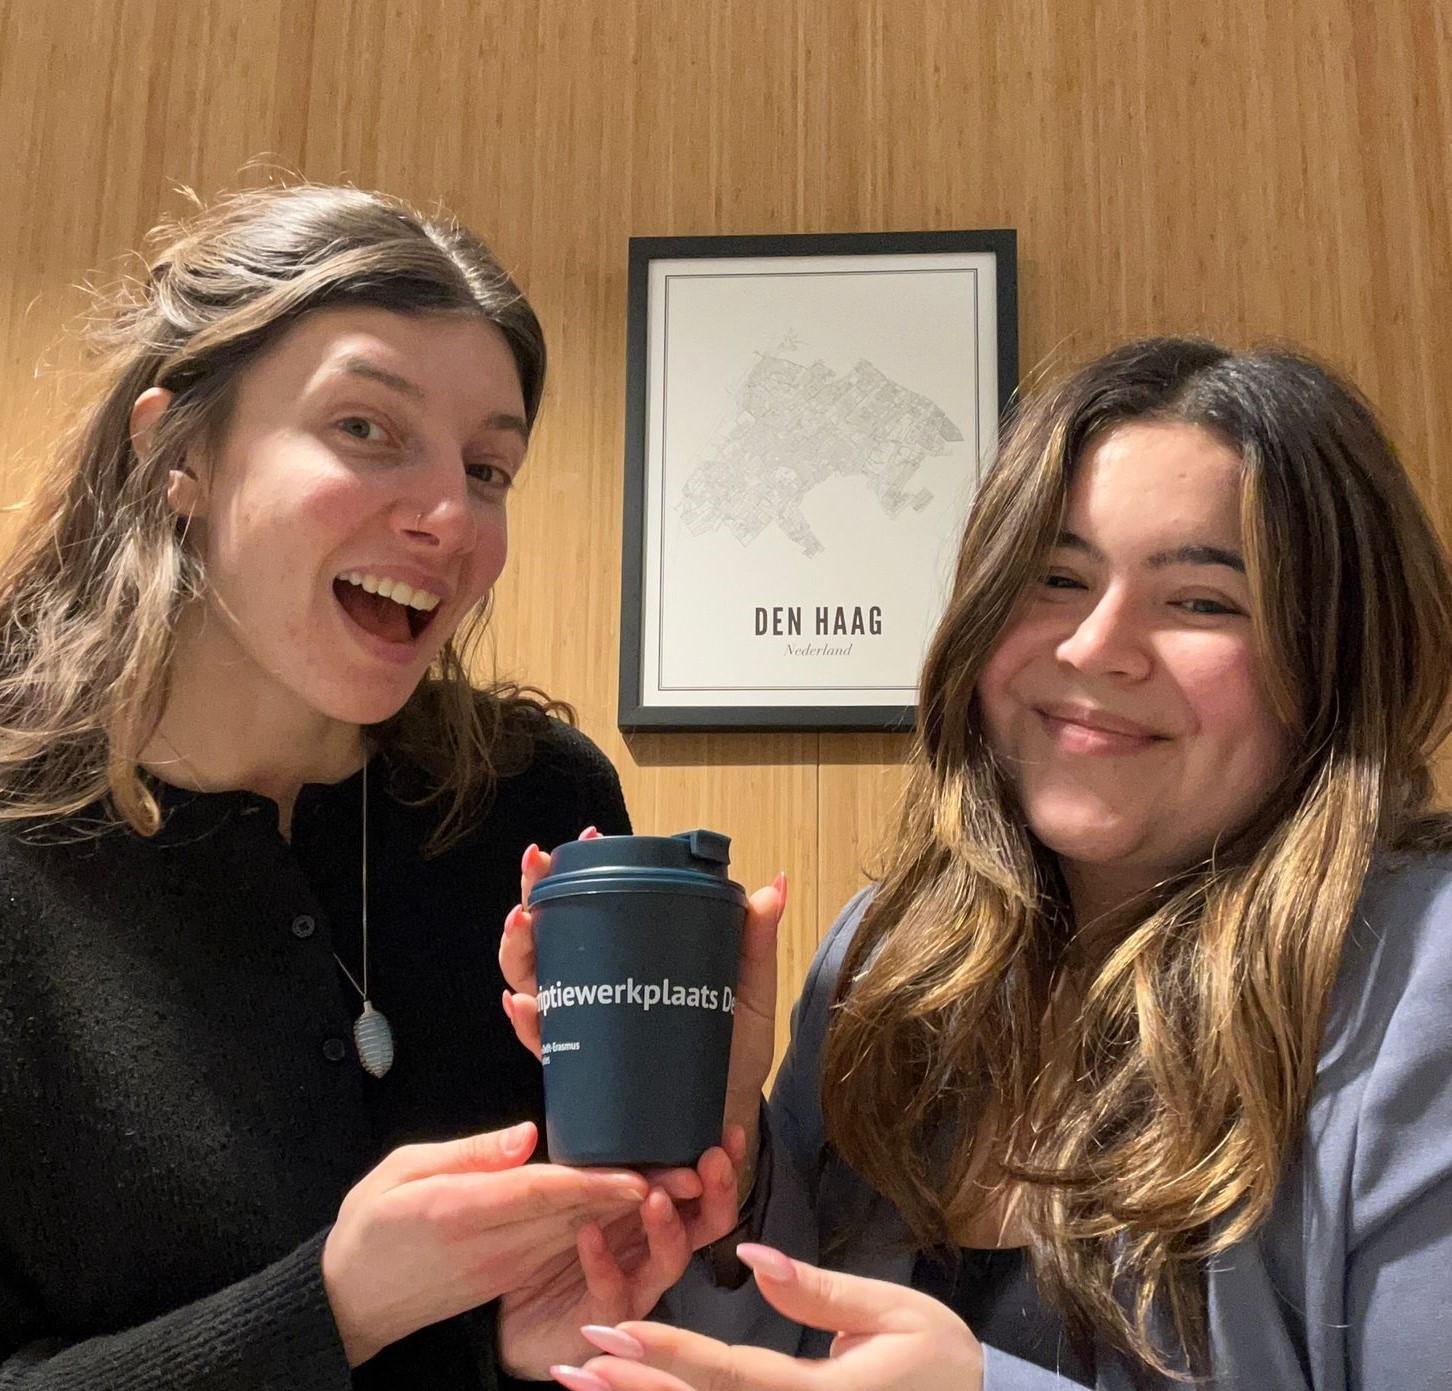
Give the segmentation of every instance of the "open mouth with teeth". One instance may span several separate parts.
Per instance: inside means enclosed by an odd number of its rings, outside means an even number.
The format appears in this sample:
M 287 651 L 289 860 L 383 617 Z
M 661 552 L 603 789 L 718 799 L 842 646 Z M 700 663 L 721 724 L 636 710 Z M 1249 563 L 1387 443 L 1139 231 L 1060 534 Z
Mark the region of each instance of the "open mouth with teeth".
M 333 589 L 340 605 L 351 620 L 365 631 L 384 641 L 406 644 L 417 641 L 429 627 L 440 602 L 439 596 L 388 577 L 364 572 L 348 572 L 334 580 Z

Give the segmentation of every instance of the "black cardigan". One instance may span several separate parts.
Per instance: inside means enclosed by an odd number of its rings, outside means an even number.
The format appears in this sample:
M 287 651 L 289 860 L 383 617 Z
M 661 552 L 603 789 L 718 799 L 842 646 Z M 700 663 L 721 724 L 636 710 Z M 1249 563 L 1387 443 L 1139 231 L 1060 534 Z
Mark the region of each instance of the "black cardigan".
M 278 834 L 275 804 L 251 793 L 198 794 L 162 789 L 167 825 L 150 841 L 123 830 L 68 843 L 55 831 L 0 831 L 0 1387 L 7 1391 L 209 1391 L 490 1388 L 494 1383 L 492 1310 L 476 1311 L 401 1340 L 350 1377 L 320 1278 L 320 1249 L 347 1189 L 396 1144 L 485 1130 L 542 1114 L 539 1067 L 514 1040 L 498 1004 L 503 986 L 495 957 L 502 918 L 518 897 L 519 858 L 531 840 L 548 849 L 594 823 L 606 834 L 630 830 L 617 776 L 583 735 L 541 719 L 527 767 L 500 780 L 490 808 L 463 840 L 432 860 L 420 853 L 436 812 L 406 806 L 390 792 L 411 776 L 376 757 L 370 773 L 370 995 L 394 1026 L 398 1059 L 381 1082 L 360 1070 L 350 1032 L 360 1001 L 337 969 L 333 952 L 359 974 L 360 777 L 301 789 L 290 844 Z

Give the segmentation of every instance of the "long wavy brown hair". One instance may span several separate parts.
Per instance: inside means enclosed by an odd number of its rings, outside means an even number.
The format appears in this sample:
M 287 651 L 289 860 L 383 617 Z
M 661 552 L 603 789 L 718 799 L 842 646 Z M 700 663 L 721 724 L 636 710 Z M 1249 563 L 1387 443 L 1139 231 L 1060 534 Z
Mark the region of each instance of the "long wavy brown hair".
M 239 377 L 301 316 L 338 305 L 374 306 L 410 315 L 467 314 L 484 318 L 503 333 L 518 369 L 528 424 L 534 425 L 544 386 L 546 355 L 542 329 L 526 299 L 484 243 L 449 217 L 428 217 L 393 198 L 352 188 L 301 184 L 235 193 L 185 221 L 156 228 L 144 278 L 129 279 L 102 305 L 93 329 L 98 390 L 54 455 L 30 508 L 33 519 L 0 569 L 0 820 L 59 819 L 101 802 L 141 834 L 159 828 L 159 804 L 137 762 L 164 709 L 178 614 L 208 585 L 200 560 L 166 498 L 166 480 L 190 450 L 207 459 L 226 431 Z M 488 619 L 482 604 L 442 648 L 431 674 L 397 715 L 372 732 L 377 744 L 402 751 L 431 775 L 430 797 L 445 805 L 433 846 L 445 845 L 474 799 L 487 792 L 516 715 L 568 709 L 508 683 L 475 691 L 469 677 L 470 657 Z M 131 444 L 130 415 L 138 396 L 156 385 L 174 393 L 142 459 Z
M 1131 344 L 1091 364 L 1024 405 L 977 497 L 961 543 L 952 595 L 921 674 L 919 726 L 904 809 L 876 894 L 846 958 L 826 1042 L 822 1094 L 829 1145 L 896 1205 L 923 1247 L 952 1246 L 952 1233 L 1017 1183 L 1037 1276 L 1081 1340 L 1096 1334 L 1165 1374 L 1194 1375 L 1209 1371 L 1203 1265 L 1262 1224 L 1299 1138 L 1313 1085 L 1321 1032 L 1345 937 L 1374 854 L 1449 841 L 1452 821 L 1432 810 L 1429 759 L 1447 732 L 1452 670 L 1452 584 L 1447 555 L 1368 404 L 1319 364 L 1285 351 L 1232 353 L 1206 342 L 1164 339 Z M 1126 421 L 1187 422 L 1212 432 L 1242 457 L 1241 519 L 1263 683 L 1299 754 L 1254 821 L 1093 935 L 1077 936 L 1057 861 L 1032 835 L 986 742 L 974 692 L 986 661 L 1059 534 L 1074 466 L 1102 433 Z M 1043 1027 L 1052 1003 L 1074 1002 L 1062 1031 Z

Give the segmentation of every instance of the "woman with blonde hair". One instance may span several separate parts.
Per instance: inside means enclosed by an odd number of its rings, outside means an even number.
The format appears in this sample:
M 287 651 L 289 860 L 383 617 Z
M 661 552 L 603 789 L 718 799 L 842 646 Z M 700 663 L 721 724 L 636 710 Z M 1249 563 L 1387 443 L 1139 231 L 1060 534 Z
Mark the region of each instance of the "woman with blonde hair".
M 573 1391 L 802 1391 L 1047 1391 L 1051 1386 L 1168 1387 L 1189 1380 L 1242 1391 L 1361 1391 L 1446 1385 L 1452 1352 L 1446 1288 L 1452 1249 L 1452 819 L 1434 811 L 1429 760 L 1446 733 L 1452 674 L 1452 586 L 1446 554 L 1372 413 L 1356 392 L 1304 357 L 1170 339 L 1131 344 L 1089 365 L 1026 404 L 971 510 L 950 600 L 922 672 L 918 737 L 902 821 L 879 884 L 849 903 L 811 967 L 767 1115 L 743 1257 L 755 1286 L 700 1262 L 669 1298 L 673 1320 L 588 1331 L 606 1355 L 556 1374 Z
M 465 229 L 356 189 L 305 186 L 236 194 L 174 229 L 113 311 L 97 398 L 56 460 L 0 582 L 0 1383 L 8 1391 L 233 1391 L 421 1387 L 482 1391 L 582 1350 L 581 1321 L 644 1314 L 698 1246 L 734 1221 L 736 1174 L 720 1148 L 690 1169 L 656 1176 L 528 1164 L 541 1110 L 539 1068 L 516 1047 L 500 1014 L 494 928 L 533 861 L 560 839 L 630 829 L 616 774 L 598 750 L 530 690 L 470 685 L 467 655 L 506 557 L 506 509 L 541 404 L 546 349 L 535 313 L 486 247 Z M 576 1251 L 605 1251 L 618 1275 L 603 1303 L 588 1290 Z

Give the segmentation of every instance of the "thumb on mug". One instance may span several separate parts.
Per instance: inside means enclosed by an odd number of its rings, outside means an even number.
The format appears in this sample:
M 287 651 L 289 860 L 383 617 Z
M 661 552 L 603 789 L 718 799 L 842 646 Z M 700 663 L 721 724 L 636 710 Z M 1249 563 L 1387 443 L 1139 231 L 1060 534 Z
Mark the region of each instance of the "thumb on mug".
M 395 1176 L 400 1183 L 443 1173 L 491 1172 L 512 1169 L 524 1163 L 532 1153 L 538 1141 L 538 1129 L 534 1122 L 526 1121 L 504 1129 L 467 1135 L 450 1141 L 406 1145 L 394 1152 L 393 1158 L 397 1165 Z

